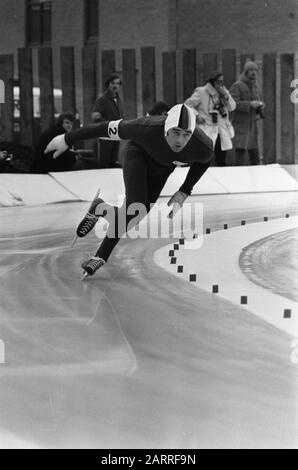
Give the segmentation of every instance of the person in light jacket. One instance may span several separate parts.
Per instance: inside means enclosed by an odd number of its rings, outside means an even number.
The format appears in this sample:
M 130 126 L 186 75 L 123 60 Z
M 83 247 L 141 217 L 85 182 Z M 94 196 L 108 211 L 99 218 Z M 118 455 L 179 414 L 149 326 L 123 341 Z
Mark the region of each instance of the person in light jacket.
M 216 70 L 208 77 L 204 86 L 196 88 L 193 93 L 184 103 L 193 108 L 197 116 L 197 123 L 202 130 L 211 138 L 214 144 L 214 150 L 217 166 L 226 166 L 226 155 L 227 151 L 233 148 L 232 140 L 234 136 L 234 130 L 229 118 L 229 112 L 235 110 L 236 104 L 231 95 L 224 85 L 224 79 L 221 71 Z

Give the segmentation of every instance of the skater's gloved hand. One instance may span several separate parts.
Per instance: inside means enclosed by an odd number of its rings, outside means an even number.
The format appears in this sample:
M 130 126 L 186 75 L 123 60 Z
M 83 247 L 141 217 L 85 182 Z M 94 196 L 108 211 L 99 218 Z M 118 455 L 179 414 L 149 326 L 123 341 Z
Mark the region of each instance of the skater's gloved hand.
M 168 217 L 168 218 L 172 219 L 174 216 L 182 206 L 188 195 L 181 191 L 177 191 L 170 199 L 167 204 L 168 206 L 173 205 L 173 209 L 169 212 Z
M 54 152 L 53 157 L 53 159 L 55 159 L 61 155 L 63 153 L 69 148 L 65 141 L 64 134 L 61 134 L 52 139 L 47 146 L 44 153 Z

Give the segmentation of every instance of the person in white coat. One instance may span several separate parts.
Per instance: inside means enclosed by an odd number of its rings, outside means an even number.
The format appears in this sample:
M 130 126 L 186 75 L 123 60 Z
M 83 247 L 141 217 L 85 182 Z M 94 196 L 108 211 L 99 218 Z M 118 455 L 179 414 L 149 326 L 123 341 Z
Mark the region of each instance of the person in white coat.
M 196 114 L 197 124 L 208 136 L 213 142 L 216 161 L 216 166 L 226 166 L 226 155 L 227 151 L 233 148 L 232 140 L 234 136 L 234 130 L 229 118 L 229 112 L 236 108 L 236 103 L 229 92 L 224 85 L 223 75 L 221 71 L 214 71 L 207 79 L 204 86 L 198 87 L 194 90 L 193 94 L 185 101 L 185 104 L 193 108 Z

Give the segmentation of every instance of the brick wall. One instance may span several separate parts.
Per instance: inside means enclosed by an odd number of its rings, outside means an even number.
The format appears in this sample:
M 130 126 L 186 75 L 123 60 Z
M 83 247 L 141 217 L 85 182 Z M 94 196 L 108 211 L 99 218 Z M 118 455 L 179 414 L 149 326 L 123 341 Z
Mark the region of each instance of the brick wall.
M 141 71 L 140 48 L 146 46 L 156 46 L 156 98 L 161 100 L 162 94 L 161 59 L 162 51 L 179 48 L 197 48 L 202 52 L 215 52 L 221 49 L 234 48 L 240 53 L 248 53 L 260 54 L 266 52 L 298 52 L 298 0 L 151 0 L 99 0 L 99 30 L 98 51 L 112 49 L 116 50 L 116 68 L 121 71 L 121 49 L 126 48 L 135 48 L 137 57 L 136 68 L 137 68 L 138 104 L 141 96 Z M 52 40 L 54 59 L 54 80 L 56 88 L 60 86 L 60 67 L 59 46 L 75 46 L 76 88 L 77 105 L 81 115 L 82 109 L 82 91 L 81 50 L 84 45 L 84 15 L 83 0 L 52 0 Z M 16 59 L 18 47 L 25 47 L 25 0 L 0 0 L 0 54 L 14 53 Z M 101 90 L 101 74 L 99 69 L 98 90 Z M 34 48 L 34 68 L 36 73 L 36 48 Z M 142 109 L 139 105 L 138 114 L 142 113 Z
M 83 106 L 82 99 L 82 71 L 81 51 L 84 46 L 84 10 L 82 0 L 52 0 L 52 18 L 55 19 L 52 23 L 52 40 L 53 52 L 54 74 L 54 82 L 56 87 L 60 88 L 61 79 L 60 72 L 60 46 L 73 46 L 74 48 L 75 71 L 76 101 L 77 107 L 81 115 Z
M 99 45 L 101 49 L 129 48 L 155 45 L 158 47 L 168 47 L 168 0 L 151 0 L 149 3 L 148 0 L 100 0 L 100 32 Z
M 116 49 L 154 45 L 163 49 L 172 48 L 199 47 L 206 52 L 226 48 L 235 48 L 239 50 L 258 53 L 270 51 L 283 52 L 292 52 L 298 49 L 298 0 L 217 0 L 151 0 L 100 0 L 100 35 L 98 44 L 100 49 Z M 53 19 L 52 26 L 52 45 L 73 45 L 80 48 L 83 43 L 83 0 L 52 0 Z M 15 52 L 17 48 L 25 46 L 25 0 L 0 0 L 0 54 Z
M 298 4 L 297 0 L 218 0 L 179 0 L 178 5 L 179 30 L 178 39 L 178 47 L 182 48 L 189 47 L 199 47 L 204 51 L 215 51 L 221 48 L 235 48 L 242 51 L 258 53 L 269 52 L 295 52 L 298 48 Z
M 15 60 L 15 67 L 17 67 L 17 48 L 24 47 L 25 41 L 25 4 L 24 0 L 0 0 L 0 54 L 14 54 Z

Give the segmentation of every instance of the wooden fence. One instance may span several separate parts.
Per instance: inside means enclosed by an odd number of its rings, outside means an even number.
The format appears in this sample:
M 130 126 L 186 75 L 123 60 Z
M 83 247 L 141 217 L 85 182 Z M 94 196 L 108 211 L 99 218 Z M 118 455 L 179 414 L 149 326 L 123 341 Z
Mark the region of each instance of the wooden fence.
M 157 79 L 161 82 L 158 98 L 166 101 L 171 105 L 187 98 L 196 86 L 202 85 L 205 79 L 212 70 L 220 67 L 224 74 L 226 87 L 230 87 L 237 78 L 237 70 L 241 70 L 247 57 L 254 59 L 253 54 L 238 54 L 235 49 L 223 50 L 220 54 L 212 53 L 203 53 L 195 49 L 185 49 L 177 51 L 158 51 L 153 47 L 143 47 L 139 50 L 127 49 L 120 51 L 122 67 L 121 72 L 123 83 L 122 91 L 126 118 L 133 118 L 147 111 L 157 101 Z M 263 150 L 263 163 L 272 163 L 277 162 L 287 164 L 295 163 L 295 108 L 290 99 L 291 91 L 290 85 L 294 77 L 294 54 L 285 54 L 267 53 L 257 59 L 261 72 L 260 80 L 266 105 L 266 118 L 262 127 L 261 138 Z M 112 50 L 99 52 L 94 47 L 83 48 L 81 58 L 82 96 L 83 105 L 80 117 L 84 122 L 88 122 L 93 104 L 98 92 L 98 73 L 101 73 L 102 83 L 107 75 L 116 70 L 116 52 Z M 18 76 L 20 117 L 19 121 L 19 141 L 25 145 L 34 145 L 38 132 L 33 113 L 33 97 L 32 50 L 28 48 L 18 49 Z M 53 52 L 51 48 L 43 47 L 38 50 L 38 75 L 40 95 L 40 129 L 43 130 L 53 122 L 54 117 Z M 5 103 L 1 105 L 1 137 L 12 141 L 15 136 L 15 125 L 13 87 L 13 55 L 0 55 L 0 78 L 5 82 Z M 75 50 L 71 47 L 60 47 L 60 68 L 62 99 L 62 109 L 76 111 Z M 161 60 L 158 63 L 157 54 Z M 160 70 L 156 64 L 161 64 Z

